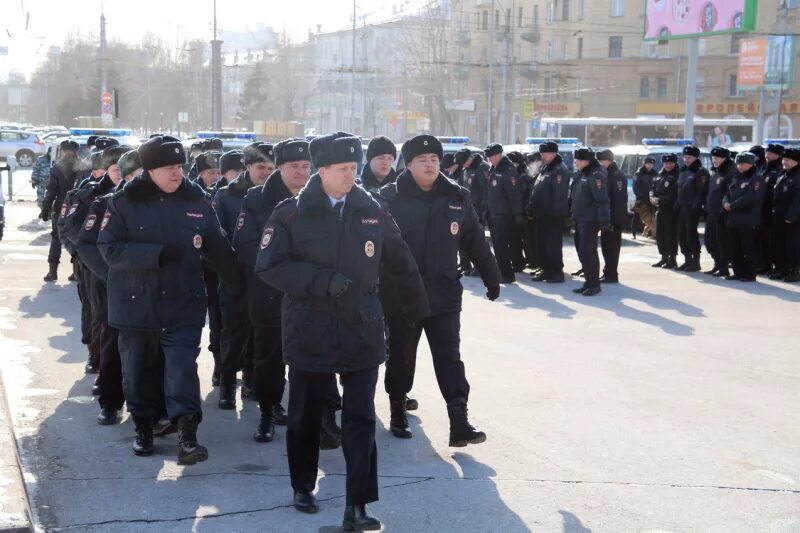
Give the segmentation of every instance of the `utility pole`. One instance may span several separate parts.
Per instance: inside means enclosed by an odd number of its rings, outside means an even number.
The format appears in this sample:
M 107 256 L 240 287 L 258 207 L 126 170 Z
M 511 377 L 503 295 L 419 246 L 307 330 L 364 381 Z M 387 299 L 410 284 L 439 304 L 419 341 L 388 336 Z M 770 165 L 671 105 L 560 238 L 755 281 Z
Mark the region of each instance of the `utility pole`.
M 495 10 L 496 0 L 492 0 L 490 15 L 490 29 L 488 57 L 489 63 L 488 77 L 487 126 L 487 136 L 486 143 L 492 142 L 493 130 L 493 75 L 494 53 L 494 43 L 496 27 L 495 24 Z
M 781 130 L 780 126 L 781 120 L 781 113 L 783 90 L 784 76 L 785 60 L 787 40 L 786 22 L 788 15 L 788 8 L 786 0 L 781 0 L 779 8 L 779 17 L 781 29 L 781 45 L 779 48 L 781 56 L 780 61 L 780 75 L 776 101 L 777 105 L 774 135 L 776 139 L 781 137 Z
M 694 119 L 696 99 L 696 85 L 699 47 L 699 38 L 691 38 L 688 42 L 688 53 L 686 91 L 684 138 L 689 139 L 694 139 Z
M 213 5 L 214 12 L 213 15 L 213 40 L 211 41 L 212 53 L 211 62 L 212 74 L 212 130 L 217 131 L 221 131 L 222 127 L 222 68 L 221 47 L 222 41 L 218 39 L 216 10 L 217 2 L 214 0 Z
M 113 126 L 113 103 L 107 85 L 107 50 L 106 27 L 106 22 L 102 2 L 101 5 L 100 30 L 100 73 L 101 95 L 101 119 L 105 127 Z
M 350 115 L 350 129 L 352 133 L 355 129 L 355 91 L 356 83 L 355 79 L 356 65 L 356 23 L 357 7 L 356 0 L 353 0 L 353 24 L 352 47 L 351 81 L 350 94 L 351 92 Z

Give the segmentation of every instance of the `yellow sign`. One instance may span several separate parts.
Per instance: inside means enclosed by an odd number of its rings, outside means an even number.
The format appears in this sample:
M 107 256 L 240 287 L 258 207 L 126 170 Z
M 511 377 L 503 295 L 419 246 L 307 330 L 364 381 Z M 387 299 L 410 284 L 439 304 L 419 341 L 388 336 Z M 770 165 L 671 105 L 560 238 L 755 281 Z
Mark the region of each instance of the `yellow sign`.
M 532 100 L 524 101 L 523 111 L 525 120 L 533 120 L 535 117 L 534 107 L 534 103 Z

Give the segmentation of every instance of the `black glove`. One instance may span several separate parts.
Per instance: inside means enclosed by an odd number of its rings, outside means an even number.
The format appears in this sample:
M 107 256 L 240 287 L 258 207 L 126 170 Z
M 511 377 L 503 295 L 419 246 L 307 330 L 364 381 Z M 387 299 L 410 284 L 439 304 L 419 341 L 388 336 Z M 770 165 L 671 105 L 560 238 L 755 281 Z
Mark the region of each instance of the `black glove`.
M 342 275 L 338 273 L 334 273 L 328 285 L 328 290 L 327 288 L 328 295 L 337 298 L 341 297 L 348 289 L 352 281 Z
M 500 287 L 498 286 L 494 286 L 492 287 L 488 287 L 487 289 L 486 296 L 490 301 L 494 301 L 499 297 L 500 293 Z
M 610 223 L 605 223 L 601 225 L 601 232 L 606 233 L 610 233 L 614 232 L 614 226 Z
M 50 214 L 48 210 L 44 209 L 40 212 L 39 217 L 40 219 L 46 222 L 50 220 Z
M 181 247 L 165 245 L 162 249 L 161 253 L 159 257 L 159 263 L 162 267 L 166 266 L 180 263 L 183 253 Z

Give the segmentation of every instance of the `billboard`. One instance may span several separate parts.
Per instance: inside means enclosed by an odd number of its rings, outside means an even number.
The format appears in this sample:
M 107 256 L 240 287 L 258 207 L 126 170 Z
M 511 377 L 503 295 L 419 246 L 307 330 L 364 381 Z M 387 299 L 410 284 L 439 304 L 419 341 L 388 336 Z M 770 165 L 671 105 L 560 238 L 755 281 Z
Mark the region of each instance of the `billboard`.
M 795 36 L 772 36 L 768 38 L 746 39 L 741 41 L 737 77 L 737 85 L 739 90 L 758 90 L 762 88 L 769 90 L 787 90 L 792 86 L 794 70 L 795 50 Z
M 724 33 L 755 31 L 757 0 L 646 0 L 644 40 L 655 41 L 714 35 Z

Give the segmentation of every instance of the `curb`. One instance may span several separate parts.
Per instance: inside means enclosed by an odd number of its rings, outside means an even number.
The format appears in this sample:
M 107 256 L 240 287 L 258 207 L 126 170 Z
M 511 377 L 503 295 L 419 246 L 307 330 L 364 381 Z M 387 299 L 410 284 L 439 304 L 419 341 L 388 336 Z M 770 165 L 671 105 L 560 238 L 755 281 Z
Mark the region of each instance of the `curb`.
M 28 492 L 24 480 L 21 462 L 12 420 L 1 373 L 0 374 L 0 533 L 34 533 L 34 529 Z

